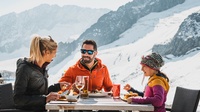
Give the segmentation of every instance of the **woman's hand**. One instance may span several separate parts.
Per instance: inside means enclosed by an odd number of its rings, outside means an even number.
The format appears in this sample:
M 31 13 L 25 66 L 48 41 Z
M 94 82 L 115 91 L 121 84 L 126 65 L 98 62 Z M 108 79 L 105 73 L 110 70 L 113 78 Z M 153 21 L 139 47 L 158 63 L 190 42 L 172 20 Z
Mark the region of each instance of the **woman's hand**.
M 127 83 L 124 87 L 125 90 L 128 91 L 131 89 L 131 86 L 128 84 Z
M 49 102 L 53 100 L 54 101 L 59 99 L 60 95 L 59 94 L 55 92 L 53 92 L 49 93 L 46 97 L 46 102 Z

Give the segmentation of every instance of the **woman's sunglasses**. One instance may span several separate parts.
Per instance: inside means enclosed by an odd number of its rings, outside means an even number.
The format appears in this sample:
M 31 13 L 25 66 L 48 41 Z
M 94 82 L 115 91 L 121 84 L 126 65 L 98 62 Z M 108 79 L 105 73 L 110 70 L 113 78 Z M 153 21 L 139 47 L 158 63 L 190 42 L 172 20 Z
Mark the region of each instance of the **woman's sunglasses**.
M 94 50 L 91 50 L 81 49 L 81 53 L 84 54 L 87 52 L 87 54 L 92 55 L 94 52 Z

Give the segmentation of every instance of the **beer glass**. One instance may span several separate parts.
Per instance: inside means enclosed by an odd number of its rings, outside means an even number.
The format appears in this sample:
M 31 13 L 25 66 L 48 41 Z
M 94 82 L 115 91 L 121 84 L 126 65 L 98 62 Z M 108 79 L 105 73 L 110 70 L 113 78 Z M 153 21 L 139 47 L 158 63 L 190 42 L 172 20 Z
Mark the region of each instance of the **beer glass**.
M 82 90 L 81 94 L 81 98 L 89 98 L 88 90 L 89 88 L 89 76 L 84 76 L 84 78 L 85 84 L 83 89 Z

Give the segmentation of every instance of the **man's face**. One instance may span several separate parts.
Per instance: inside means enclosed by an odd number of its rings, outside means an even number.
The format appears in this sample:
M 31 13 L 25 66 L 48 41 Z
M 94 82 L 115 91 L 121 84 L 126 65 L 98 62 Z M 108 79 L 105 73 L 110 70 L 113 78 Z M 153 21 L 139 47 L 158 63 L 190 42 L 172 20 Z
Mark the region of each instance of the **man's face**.
M 94 61 L 95 58 L 97 54 L 97 51 L 94 51 L 94 49 L 93 45 L 89 44 L 84 44 L 82 47 L 82 54 L 81 52 L 82 59 L 84 63 L 88 64 Z

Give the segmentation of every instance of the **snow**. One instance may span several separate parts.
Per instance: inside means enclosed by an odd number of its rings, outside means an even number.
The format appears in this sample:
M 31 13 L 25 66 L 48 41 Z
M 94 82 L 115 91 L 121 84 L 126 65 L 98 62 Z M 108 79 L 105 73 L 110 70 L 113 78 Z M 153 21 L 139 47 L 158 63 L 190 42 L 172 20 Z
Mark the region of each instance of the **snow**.
M 193 13 L 198 11 L 200 8 L 200 0 L 186 0 L 186 2 L 168 10 L 163 12 L 157 13 L 152 13 L 142 18 L 128 30 L 122 34 L 120 39 L 112 43 L 98 48 L 99 49 L 97 57 L 102 59 L 103 63 L 108 67 L 112 80 L 117 83 L 121 82 L 121 88 L 127 83 L 131 84 L 135 88 L 142 91 L 148 79 L 147 77 L 142 85 L 141 83 L 143 77 L 140 64 L 141 57 L 151 52 L 152 47 L 156 44 L 165 43 L 169 42 L 178 30 L 180 25 L 187 16 Z M 161 69 L 161 71 L 167 74 L 170 80 L 170 91 L 169 91 L 166 104 L 172 104 L 175 92 L 175 88 L 178 86 L 194 89 L 200 89 L 200 82 L 199 78 L 200 68 L 200 63 L 196 62 L 200 59 L 200 51 L 196 50 L 184 56 L 176 57 L 172 55 L 168 55 L 167 58 L 164 58 L 165 64 Z M 59 64 L 50 69 L 49 85 L 58 82 L 64 71 L 68 69 L 68 67 L 76 63 L 76 62 L 80 57 L 81 55 L 79 51 L 80 45 L 73 53 Z M 5 70 L 15 71 L 16 67 L 16 58 L 11 59 L 3 61 L 2 59 L 0 62 L 0 70 L 4 69 Z M 198 111 L 200 111 L 200 107 L 198 107 Z M 122 88 L 121 91 L 125 92 Z

